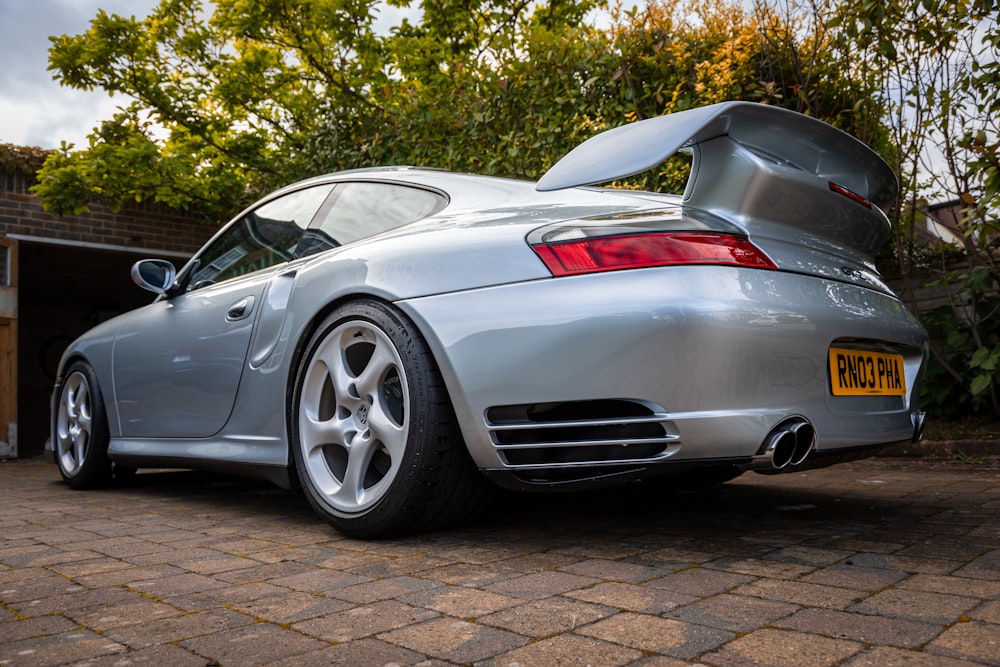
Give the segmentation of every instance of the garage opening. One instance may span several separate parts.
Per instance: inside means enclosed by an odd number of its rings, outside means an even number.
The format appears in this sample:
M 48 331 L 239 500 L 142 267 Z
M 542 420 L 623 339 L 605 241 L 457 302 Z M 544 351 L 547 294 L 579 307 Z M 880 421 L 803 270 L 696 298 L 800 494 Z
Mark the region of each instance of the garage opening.
M 42 455 L 49 432 L 50 399 L 59 359 L 66 346 L 75 338 L 95 325 L 121 313 L 151 303 L 155 296 L 139 288 L 130 280 L 129 271 L 135 261 L 149 257 L 162 257 L 179 265 L 187 258 L 150 252 L 133 252 L 30 241 L 21 238 L 19 243 L 18 332 L 17 338 L 18 434 L 18 457 Z

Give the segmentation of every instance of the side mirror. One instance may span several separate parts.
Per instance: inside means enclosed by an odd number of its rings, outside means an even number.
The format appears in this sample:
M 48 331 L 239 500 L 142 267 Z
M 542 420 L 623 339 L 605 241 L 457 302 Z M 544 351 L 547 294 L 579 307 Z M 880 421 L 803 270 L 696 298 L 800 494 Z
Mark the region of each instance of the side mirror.
M 140 287 L 161 296 L 165 295 L 174 283 L 177 271 L 171 262 L 159 259 L 145 259 L 137 262 L 132 266 L 130 274 L 134 283 Z

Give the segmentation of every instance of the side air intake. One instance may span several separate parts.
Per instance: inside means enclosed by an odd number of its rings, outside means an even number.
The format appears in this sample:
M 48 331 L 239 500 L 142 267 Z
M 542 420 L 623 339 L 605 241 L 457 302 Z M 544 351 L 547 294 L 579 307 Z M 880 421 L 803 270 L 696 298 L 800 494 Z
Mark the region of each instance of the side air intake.
M 486 419 L 492 441 L 505 464 L 512 468 L 535 469 L 567 468 L 600 464 L 623 464 L 658 460 L 670 456 L 679 449 L 679 437 L 674 426 L 667 418 L 664 409 L 643 402 L 617 399 L 528 404 L 493 407 L 487 410 Z

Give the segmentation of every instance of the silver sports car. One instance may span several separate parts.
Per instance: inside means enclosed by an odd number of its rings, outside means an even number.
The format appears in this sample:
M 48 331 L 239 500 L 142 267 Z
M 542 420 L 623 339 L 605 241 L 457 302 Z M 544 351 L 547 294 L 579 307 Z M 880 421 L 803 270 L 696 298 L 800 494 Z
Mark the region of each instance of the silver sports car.
M 74 488 L 97 487 L 141 466 L 200 468 L 267 478 L 284 487 L 300 486 L 318 514 L 346 533 L 372 537 L 435 529 L 469 518 L 488 502 L 497 485 L 517 489 L 574 489 L 655 476 L 666 484 L 729 480 L 744 471 L 785 472 L 857 458 L 882 446 L 920 438 L 924 417 L 918 404 L 927 335 L 874 269 L 874 256 L 890 230 L 883 210 L 894 201 L 897 183 L 891 168 L 856 139 L 815 119 L 769 106 L 733 101 L 638 122 L 594 136 L 556 163 L 537 183 L 403 167 L 347 171 L 296 183 L 262 199 L 227 225 L 179 271 L 163 260 L 140 260 L 131 271 L 134 282 L 158 295 L 152 304 L 99 325 L 65 351 L 53 397 L 51 451 L 64 479 Z M 683 196 L 594 187 L 656 167 L 679 150 L 693 154 L 691 174 Z

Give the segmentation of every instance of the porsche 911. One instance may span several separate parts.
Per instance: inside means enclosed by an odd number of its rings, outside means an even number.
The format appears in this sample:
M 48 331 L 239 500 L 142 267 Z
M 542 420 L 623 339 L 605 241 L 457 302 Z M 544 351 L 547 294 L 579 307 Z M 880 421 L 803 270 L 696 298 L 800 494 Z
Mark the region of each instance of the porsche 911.
M 795 112 L 753 103 L 728 102 L 639 121 L 593 136 L 561 159 L 536 182 L 405 167 L 369 168 L 325 175 L 284 187 L 237 215 L 179 270 L 163 259 L 140 260 L 132 269 L 133 281 L 156 295 L 151 304 L 100 324 L 66 348 L 53 392 L 50 452 L 70 487 L 94 489 L 143 467 L 182 467 L 258 477 L 302 491 L 318 514 L 346 534 L 373 538 L 438 529 L 469 520 L 485 507 L 498 487 L 519 490 L 585 489 L 645 479 L 664 484 L 722 483 L 746 471 L 785 473 L 866 456 L 885 446 L 920 439 L 924 418 L 918 397 L 927 344 L 926 333 L 877 271 L 874 257 L 891 230 L 885 212 L 894 202 L 898 182 L 885 161 L 847 133 Z M 690 175 L 682 195 L 605 187 L 658 166 L 678 152 L 690 153 Z

